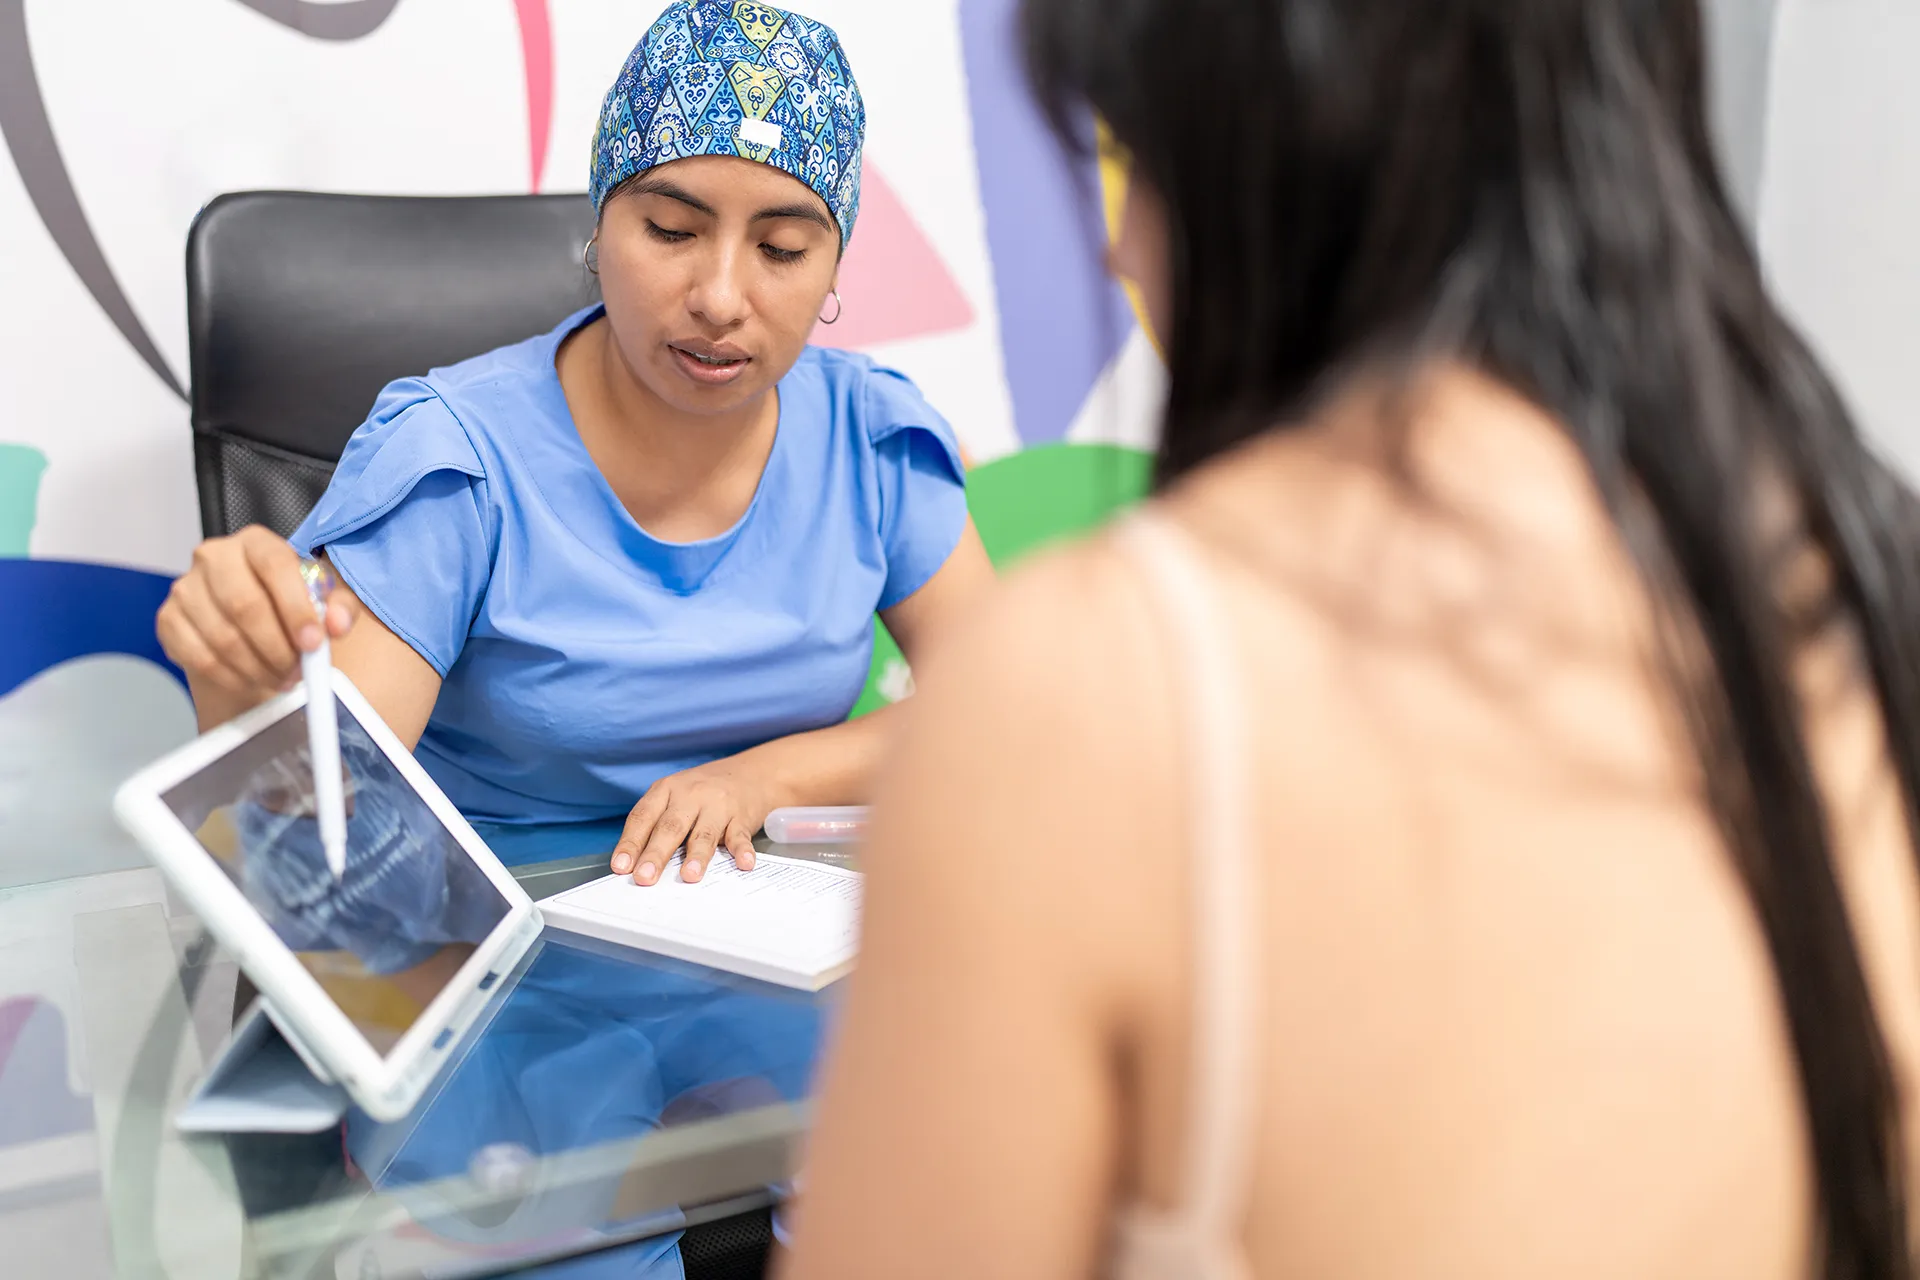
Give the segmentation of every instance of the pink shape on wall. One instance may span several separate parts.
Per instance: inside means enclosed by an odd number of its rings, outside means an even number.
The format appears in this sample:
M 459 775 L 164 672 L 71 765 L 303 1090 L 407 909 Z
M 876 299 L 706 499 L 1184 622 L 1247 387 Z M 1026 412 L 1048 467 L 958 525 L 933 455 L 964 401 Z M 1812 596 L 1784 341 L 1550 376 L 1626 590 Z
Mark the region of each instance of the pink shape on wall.
M 0 1074 L 4 1073 L 5 1068 L 19 1035 L 38 1003 L 36 999 L 21 997 L 0 1002 Z
M 538 192 L 543 177 L 550 135 L 553 98 L 553 60 L 550 16 L 547 0 L 514 0 L 522 42 L 525 88 L 528 107 L 530 176 L 529 191 Z
M 861 207 L 839 277 L 839 290 L 844 301 L 843 317 L 834 325 L 816 325 L 810 340 L 816 345 L 850 349 L 963 328 L 973 320 L 974 312 L 935 248 L 870 158 L 864 168 Z M 826 314 L 831 315 L 833 304 L 829 299 Z

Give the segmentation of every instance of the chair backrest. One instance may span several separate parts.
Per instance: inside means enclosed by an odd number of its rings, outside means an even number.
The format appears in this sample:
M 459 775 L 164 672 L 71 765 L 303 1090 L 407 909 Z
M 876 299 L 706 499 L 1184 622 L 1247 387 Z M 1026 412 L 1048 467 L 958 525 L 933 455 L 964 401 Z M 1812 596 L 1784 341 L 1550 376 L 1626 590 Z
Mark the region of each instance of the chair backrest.
M 220 196 L 199 213 L 189 234 L 187 253 L 191 415 L 203 532 L 212 537 L 257 522 L 288 535 L 318 500 L 349 436 L 364 419 L 383 385 L 543 332 L 598 297 L 598 282 L 581 263 L 593 216 L 585 196 L 397 197 L 247 191 Z

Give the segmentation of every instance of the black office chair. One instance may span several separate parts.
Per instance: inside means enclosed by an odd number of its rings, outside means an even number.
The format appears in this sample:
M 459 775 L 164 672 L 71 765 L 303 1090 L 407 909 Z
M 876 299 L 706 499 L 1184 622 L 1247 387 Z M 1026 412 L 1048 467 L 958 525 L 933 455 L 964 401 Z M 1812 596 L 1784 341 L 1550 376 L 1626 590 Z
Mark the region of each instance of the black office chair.
M 245 191 L 218 197 L 201 211 L 189 232 L 187 252 L 191 416 L 203 533 L 213 537 L 255 522 L 289 535 L 317 502 L 352 431 L 363 421 L 384 384 L 541 333 L 598 297 L 598 282 L 581 264 L 593 217 L 585 195 L 434 198 Z

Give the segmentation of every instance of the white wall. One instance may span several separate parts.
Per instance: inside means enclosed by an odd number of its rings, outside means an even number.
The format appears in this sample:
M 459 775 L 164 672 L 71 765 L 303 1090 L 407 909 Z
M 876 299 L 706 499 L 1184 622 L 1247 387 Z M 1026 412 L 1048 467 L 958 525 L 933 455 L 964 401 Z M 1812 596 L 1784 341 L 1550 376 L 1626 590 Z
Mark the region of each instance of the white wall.
M 1920 53 L 1920 5 L 1911 0 L 1783 0 L 1772 48 L 1770 93 L 1759 195 L 1759 241 L 1764 262 L 1781 299 L 1836 375 L 1863 427 L 1915 481 L 1920 481 L 1920 386 L 1914 374 L 1920 337 L 1920 79 L 1913 70 Z
M 1751 219 L 1756 205 L 1764 159 L 1766 109 L 1772 45 L 1778 0 L 1703 0 L 1708 42 L 1712 121 L 1720 144 L 1726 177 L 1739 209 Z

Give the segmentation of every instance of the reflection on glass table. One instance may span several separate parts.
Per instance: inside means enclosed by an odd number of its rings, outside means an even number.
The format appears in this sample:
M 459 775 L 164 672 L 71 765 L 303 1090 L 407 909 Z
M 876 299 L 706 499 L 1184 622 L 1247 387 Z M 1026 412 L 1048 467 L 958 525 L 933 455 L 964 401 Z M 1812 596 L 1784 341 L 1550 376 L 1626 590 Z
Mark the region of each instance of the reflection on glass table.
M 342 1130 L 316 1135 L 197 1137 L 172 1131 L 171 1116 L 197 1080 L 234 1006 L 232 967 L 210 951 L 193 920 L 176 913 L 139 955 L 119 913 L 81 922 L 100 942 L 78 975 L 106 1016 L 114 1000 L 131 1020 L 125 1063 L 101 1114 L 116 1116 L 103 1139 L 107 1209 L 121 1274 L 363 1277 L 484 1275 L 619 1244 L 623 1275 L 642 1274 L 635 1262 L 668 1250 L 679 1229 L 773 1204 L 792 1167 L 809 1118 L 808 1089 L 837 990 L 807 994 L 551 931 L 500 984 L 486 1018 L 463 1031 L 438 1079 L 406 1119 L 381 1126 L 356 1113 Z M 603 875 L 619 825 L 482 832 L 535 900 Z M 149 965 L 170 931 L 176 968 L 133 1001 L 126 978 L 129 966 Z M 849 851 L 828 847 L 798 852 L 845 865 Z
M 665 1186 L 653 1202 L 634 1197 L 621 1161 L 599 1169 L 554 1159 L 744 1113 L 790 1111 L 805 1100 L 822 1033 L 822 1003 L 815 997 L 599 947 L 587 940 L 546 939 L 500 1008 L 435 1095 L 404 1123 L 380 1126 L 358 1117 L 347 1126 L 346 1149 L 372 1186 L 405 1207 L 415 1230 L 407 1254 L 439 1253 L 441 1267 L 459 1258 L 491 1266 L 547 1251 L 672 1230 L 685 1222 L 679 1193 Z M 774 1191 L 768 1186 L 725 1187 L 730 1196 Z

